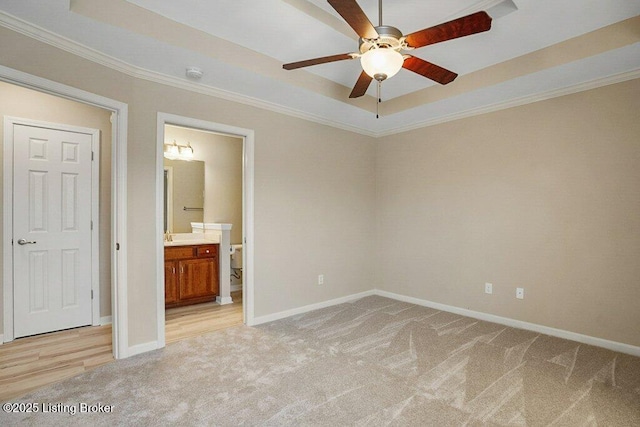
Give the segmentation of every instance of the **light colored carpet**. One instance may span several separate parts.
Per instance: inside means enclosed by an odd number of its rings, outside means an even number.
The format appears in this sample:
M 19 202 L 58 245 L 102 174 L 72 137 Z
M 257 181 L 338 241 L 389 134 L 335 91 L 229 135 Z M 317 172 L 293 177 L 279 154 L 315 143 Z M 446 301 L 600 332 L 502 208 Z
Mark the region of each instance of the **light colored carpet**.
M 568 426 L 640 426 L 640 358 L 380 297 L 373 296 L 253 328 L 241 326 L 176 343 L 164 349 L 117 362 L 42 389 L 18 401 L 77 406 L 81 403 L 113 405 L 113 414 L 42 413 L 32 414 L 0 414 L 0 425 L 152 425 L 282 425 L 365 426 L 396 425 L 437 426 L 459 425 Z

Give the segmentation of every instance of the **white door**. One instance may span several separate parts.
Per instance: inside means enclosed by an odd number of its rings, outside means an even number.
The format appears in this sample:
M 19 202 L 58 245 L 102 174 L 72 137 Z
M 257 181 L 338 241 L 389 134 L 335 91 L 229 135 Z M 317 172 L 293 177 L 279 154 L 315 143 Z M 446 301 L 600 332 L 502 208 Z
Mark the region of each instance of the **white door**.
M 91 242 L 92 136 L 87 134 L 15 124 L 13 146 L 14 157 L 13 178 L 13 238 L 14 338 L 92 324 Z

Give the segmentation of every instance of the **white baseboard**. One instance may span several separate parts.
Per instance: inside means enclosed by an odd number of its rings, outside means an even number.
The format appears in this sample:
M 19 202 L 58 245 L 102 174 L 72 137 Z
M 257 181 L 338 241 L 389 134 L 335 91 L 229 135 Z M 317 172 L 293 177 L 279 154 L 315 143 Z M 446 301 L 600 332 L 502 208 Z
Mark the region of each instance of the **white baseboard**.
M 128 347 L 125 351 L 126 355 L 124 356 L 125 358 L 134 356 L 143 353 L 155 350 L 159 348 L 157 341 L 149 342 Z
M 375 289 L 297 308 L 292 309 L 254 318 L 254 320 L 250 326 L 266 323 L 324 308 L 356 300 L 367 296 L 376 295 L 452 313 L 477 319 L 535 332 L 604 348 L 614 351 L 640 357 L 640 347 L 554 328 L 518 320 L 466 309 L 385 291 Z M 154 341 L 129 347 L 126 352 L 127 357 L 158 349 L 158 343 Z
M 375 290 L 371 290 L 334 299 L 301 307 L 288 310 L 254 318 L 252 326 L 270 322 L 277 320 L 319 309 L 351 301 L 368 296 L 375 295 Z
M 482 320 L 553 336 L 603 348 L 635 356 L 640 356 L 640 347 L 581 334 L 518 320 L 452 306 L 412 297 L 402 295 L 380 290 L 375 290 L 374 294 L 384 297 L 453 313 Z
M 102 316 L 100 319 L 100 326 L 102 326 L 107 325 L 112 323 L 112 316 Z

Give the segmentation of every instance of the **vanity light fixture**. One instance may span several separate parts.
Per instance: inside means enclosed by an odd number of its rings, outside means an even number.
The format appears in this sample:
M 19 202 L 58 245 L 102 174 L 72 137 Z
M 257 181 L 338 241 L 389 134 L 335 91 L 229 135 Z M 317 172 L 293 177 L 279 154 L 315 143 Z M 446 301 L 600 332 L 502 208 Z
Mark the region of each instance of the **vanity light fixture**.
M 171 160 L 177 159 L 179 156 L 179 148 L 175 140 L 174 140 L 172 144 L 169 144 L 165 143 L 164 146 L 164 157 Z
M 179 146 L 179 154 L 181 159 L 186 160 L 193 160 L 194 155 L 194 151 L 189 142 L 188 141 L 186 146 Z
M 185 145 L 178 145 L 174 139 L 173 143 L 164 143 L 164 157 L 171 160 L 185 160 L 189 161 L 194 159 L 194 151 L 189 142 Z

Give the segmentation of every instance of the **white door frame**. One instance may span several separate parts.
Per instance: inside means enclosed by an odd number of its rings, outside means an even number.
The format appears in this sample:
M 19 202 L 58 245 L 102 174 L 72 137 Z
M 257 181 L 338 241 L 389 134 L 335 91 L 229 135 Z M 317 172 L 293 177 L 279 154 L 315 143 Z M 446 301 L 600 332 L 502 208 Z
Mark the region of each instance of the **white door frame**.
M 253 130 L 171 114 L 159 112 L 157 118 L 156 176 L 156 212 L 163 212 L 163 181 L 164 167 L 163 156 L 165 125 L 174 125 L 192 128 L 232 136 L 237 136 L 243 139 L 243 303 L 244 323 L 250 326 L 254 324 L 254 235 L 254 143 L 255 139 Z M 157 335 L 158 348 L 165 347 L 165 310 L 164 287 L 164 249 L 162 220 L 156 220 L 156 243 L 157 311 Z
M 129 357 L 127 302 L 127 246 L 126 242 L 127 220 L 127 154 L 128 105 L 124 103 L 0 65 L 0 80 L 5 82 L 101 108 L 112 112 L 112 174 L 111 178 L 112 198 L 112 211 L 111 234 L 113 245 L 111 249 L 112 273 L 111 291 L 112 295 L 112 340 L 113 354 L 116 359 Z M 3 289 L 10 280 L 11 271 L 7 269 L 5 264 L 3 271 Z M 6 249 L 7 237 L 11 235 L 4 227 L 3 256 L 11 251 Z M 4 325 L 7 325 L 7 313 L 4 312 Z M 3 223 L 7 213 L 5 208 L 3 215 Z M 7 196 L 5 192 L 4 199 L 5 204 Z
M 4 343 L 14 340 L 14 307 L 13 244 L 9 237 L 13 237 L 13 171 L 14 125 L 22 125 L 87 134 L 91 136 L 92 163 L 91 182 L 91 220 L 94 225 L 91 230 L 91 281 L 92 299 L 91 303 L 92 317 L 92 325 L 96 326 L 100 325 L 100 316 L 99 261 L 99 175 L 100 131 L 95 129 L 7 116 L 4 118 L 3 161 L 3 192 L 4 196 L 3 205 L 3 228 L 4 232 L 3 253 L 3 267 L 5 271 L 3 283 Z M 11 280 L 6 280 L 8 275 Z M 11 234 L 6 234 L 8 230 Z

